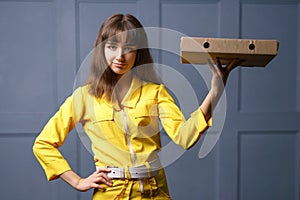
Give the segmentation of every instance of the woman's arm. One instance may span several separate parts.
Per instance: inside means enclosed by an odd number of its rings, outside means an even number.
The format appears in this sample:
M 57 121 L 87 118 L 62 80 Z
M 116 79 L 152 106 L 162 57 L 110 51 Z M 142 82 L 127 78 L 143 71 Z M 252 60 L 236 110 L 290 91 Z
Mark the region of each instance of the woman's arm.
M 217 58 L 216 65 L 216 69 L 214 65 L 209 59 L 208 61 L 208 65 L 212 73 L 211 88 L 201 105 L 200 108 L 204 115 L 206 120 L 210 119 L 212 115 L 212 113 L 220 98 L 223 92 L 226 85 L 227 80 L 231 71 L 242 63 L 242 60 L 237 59 L 233 59 L 226 67 L 223 67 L 219 58 Z
M 37 137 L 33 145 L 33 152 L 39 162 L 43 168 L 46 174 L 48 180 L 52 180 L 57 179 L 59 175 L 67 171 L 72 170 L 68 163 L 59 151 L 59 147 L 62 146 L 69 133 L 75 126 L 81 118 L 83 114 L 84 108 L 84 102 L 82 99 L 82 89 L 78 87 L 74 92 L 72 96 L 68 97 L 55 114 L 48 122 L 44 127 L 40 134 Z
M 222 94 L 224 89 L 224 86 L 231 70 L 240 65 L 241 60 L 234 60 L 227 65 L 227 66 L 223 68 L 219 59 L 216 61 L 217 69 L 215 67 L 209 60 L 209 65 L 211 72 L 212 70 L 211 88 L 206 97 L 201 104 L 198 109 L 191 113 L 190 117 L 186 120 L 181 111 L 177 106 L 171 96 L 164 87 L 160 87 L 158 94 L 158 103 L 159 117 L 163 127 L 166 132 L 175 143 L 179 145 L 185 149 L 188 149 L 194 145 L 198 141 L 201 136 L 211 125 L 211 119 L 213 110 Z

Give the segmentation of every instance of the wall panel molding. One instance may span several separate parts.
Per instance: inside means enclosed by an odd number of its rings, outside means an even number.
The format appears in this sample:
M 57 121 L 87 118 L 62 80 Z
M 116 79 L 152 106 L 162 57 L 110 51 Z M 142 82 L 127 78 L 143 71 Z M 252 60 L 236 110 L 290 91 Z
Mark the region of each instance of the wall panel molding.
M 297 95 L 297 111 L 300 112 L 300 56 L 297 56 L 297 74 L 296 72 L 297 78 L 297 84 L 296 88 L 298 89 L 296 89 Z M 297 23 L 298 21 L 297 26 L 297 55 L 300 55 L 300 3 L 299 1 L 297 8 Z
M 1 67 L 0 72 L 1 97 L 0 114 L 0 119 L 1 133 L 22 132 L 27 133 L 34 132 L 38 132 L 47 119 L 48 115 L 54 111 L 56 106 L 56 95 L 57 91 L 56 82 L 56 55 L 55 57 L 56 46 L 54 42 L 56 29 L 54 15 L 55 8 L 54 1 L 0 1 L 0 18 L 1 30 L 0 63 Z
M 217 3 L 221 1 L 222 0 L 200 0 L 202 1 L 196 0 L 160 0 L 161 4 L 198 4 Z
M 56 75 L 57 79 L 55 84 L 57 88 L 57 108 L 63 103 L 67 96 L 71 95 L 73 91 L 73 86 L 75 79 L 76 71 L 77 67 L 76 58 L 76 34 L 75 11 L 75 4 L 74 0 L 64 0 L 64 2 L 58 1 L 60 0 L 55 0 L 55 16 L 56 30 L 55 34 L 56 50 L 56 64 L 57 68 Z
M 272 4 L 248 4 L 243 2 L 241 5 L 241 21 L 240 34 L 241 38 L 256 39 L 276 39 L 280 42 L 278 55 L 264 68 L 252 68 L 250 69 L 244 68 L 240 70 L 239 79 L 239 99 L 238 97 L 239 112 L 247 113 L 250 112 L 294 112 L 297 107 L 297 70 L 297 45 L 298 29 L 299 29 L 297 20 L 298 14 L 297 5 L 296 3 L 284 4 L 279 4 L 276 2 Z M 289 60 L 289 67 L 286 67 L 286 61 Z M 282 82 L 283 77 L 290 77 Z M 286 32 L 290 33 L 288 37 L 286 37 Z M 254 15 L 251 13 L 257 13 Z
M 239 130 L 267 130 L 271 129 L 280 130 L 286 130 L 290 131 L 299 130 L 300 128 L 300 122 L 299 124 L 300 116 L 300 112 L 276 112 L 272 113 L 266 112 L 255 112 L 251 113 L 242 113 L 238 115 L 233 117 L 233 121 L 235 125 L 235 127 Z
M 299 193 L 299 178 L 299 152 L 299 132 L 295 131 L 279 131 L 274 129 L 274 131 L 271 130 L 267 131 L 239 131 L 238 162 L 238 195 L 238 199 L 248 200 L 253 199 L 298 199 L 297 197 Z M 260 181 L 256 181 L 258 178 Z
M 51 2 L 52 3 L 56 0 L 0 0 L 0 2 L 15 2 L 24 3 L 22 2 L 26 3 L 33 2 L 31 3 L 41 2 L 39 3 L 47 2 Z
M 103 3 L 116 4 L 120 4 L 125 3 L 123 4 L 132 3 L 136 3 L 141 0 L 76 0 L 76 3 Z
M 1 190 L 0 197 L 2 199 L 35 199 L 54 200 L 58 199 L 57 196 L 56 184 L 51 184 L 47 181 L 43 171 L 39 165 L 32 152 L 32 145 L 35 138 L 36 134 L 25 134 L 13 133 L 11 134 L 0 134 L 0 147 L 1 169 L 1 177 L 0 184 L 2 188 Z M 18 192 L 14 192 L 13 188 L 19 188 Z
M 254 4 L 292 4 L 299 3 L 300 1 L 300 0 L 240 0 L 241 3 Z

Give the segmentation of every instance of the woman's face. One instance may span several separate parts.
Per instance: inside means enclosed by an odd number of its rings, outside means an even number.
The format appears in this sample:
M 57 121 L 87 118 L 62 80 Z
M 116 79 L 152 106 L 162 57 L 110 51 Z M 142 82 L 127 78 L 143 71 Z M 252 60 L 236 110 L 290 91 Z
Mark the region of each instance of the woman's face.
M 134 65 L 137 53 L 137 49 L 135 45 L 124 42 L 117 42 L 109 41 L 105 44 L 104 51 L 106 60 L 109 66 L 113 72 L 119 75 L 122 75 L 130 71 Z

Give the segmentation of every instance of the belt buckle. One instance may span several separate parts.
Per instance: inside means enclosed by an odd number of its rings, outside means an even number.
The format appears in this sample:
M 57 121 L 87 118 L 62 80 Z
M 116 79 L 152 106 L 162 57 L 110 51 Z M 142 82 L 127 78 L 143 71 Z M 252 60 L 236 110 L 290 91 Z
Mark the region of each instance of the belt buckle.
M 107 176 L 110 178 L 119 178 L 123 179 L 126 178 L 125 173 L 125 172 L 124 168 L 121 168 L 113 166 L 107 166 L 105 167 L 111 170 L 111 172 L 107 173 Z

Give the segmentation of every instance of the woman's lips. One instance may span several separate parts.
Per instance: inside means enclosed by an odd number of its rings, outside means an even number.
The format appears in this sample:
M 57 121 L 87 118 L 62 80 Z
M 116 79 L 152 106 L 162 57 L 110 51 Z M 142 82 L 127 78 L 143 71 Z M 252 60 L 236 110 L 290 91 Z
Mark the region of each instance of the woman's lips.
M 125 63 L 113 63 L 116 67 L 121 68 L 125 66 Z

